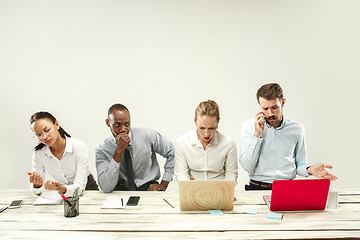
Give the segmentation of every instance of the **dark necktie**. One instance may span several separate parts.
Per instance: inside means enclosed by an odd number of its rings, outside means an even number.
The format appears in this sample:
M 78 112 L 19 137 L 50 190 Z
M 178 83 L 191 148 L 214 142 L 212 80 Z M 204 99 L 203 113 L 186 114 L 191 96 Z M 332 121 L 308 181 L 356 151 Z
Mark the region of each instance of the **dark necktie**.
M 136 191 L 136 185 L 134 181 L 134 175 L 132 163 L 131 156 L 129 150 L 126 148 L 124 152 L 124 156 L 126 165 L 127 178 L 128 186 L 128 190 L 131 191 Z

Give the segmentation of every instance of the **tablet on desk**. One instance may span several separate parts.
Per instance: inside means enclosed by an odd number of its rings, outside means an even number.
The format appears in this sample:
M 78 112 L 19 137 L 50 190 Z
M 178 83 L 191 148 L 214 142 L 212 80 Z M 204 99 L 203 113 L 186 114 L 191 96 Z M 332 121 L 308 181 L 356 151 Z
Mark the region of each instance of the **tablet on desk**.
M 268 206 L 271 211 L 291 211 L 314 210 L 324 210 L 326 205 L 330 183 L 330 179 L 301 179 L 299 180 L 276 180 L 273 182 L 271 196 L 267 195 L 263 196 L 264 201 Z

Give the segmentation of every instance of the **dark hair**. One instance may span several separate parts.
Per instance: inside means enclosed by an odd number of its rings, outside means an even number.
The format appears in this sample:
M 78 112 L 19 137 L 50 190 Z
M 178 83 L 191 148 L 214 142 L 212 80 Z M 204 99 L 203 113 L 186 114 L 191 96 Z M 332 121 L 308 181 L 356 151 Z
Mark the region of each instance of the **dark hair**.
M 260 97 L 264 98 L 267 100 L 271 100 L 276 98 L 281 100 L 282 98 L 283 100 L 283 91 L 279 84 L 275 83 L 270 83 L 264 85 L 259 88 L 256 95 L 258 103 Z
M 122 104 L 117 103 L 117 104 L 112 105 L 109 109 L 108 111 L 108 115 L 109 117 L 111 113 L 112 115 L 113 110 L 115 109 L 119 111 L 127 110 L 129 113 L 129 111 L 126 106 L 125 106 Z
M 55 117 L 51 114 L 49 112 L 41 111 L 39 112 L 37 112 L 30 117 L 30 124 L 31 124 L 40 119 L 45 119 L 45 118 L 50 120 L 54 125 L 56 121 L 57 121 Z M 71 137 L 60 125 L 59 132 L 61 137 L 64 138 L 66 137 L 64 136 Z M 42 149 L 45 145 L 46 144 L 40 143 L 33 149 L 38 150 Z

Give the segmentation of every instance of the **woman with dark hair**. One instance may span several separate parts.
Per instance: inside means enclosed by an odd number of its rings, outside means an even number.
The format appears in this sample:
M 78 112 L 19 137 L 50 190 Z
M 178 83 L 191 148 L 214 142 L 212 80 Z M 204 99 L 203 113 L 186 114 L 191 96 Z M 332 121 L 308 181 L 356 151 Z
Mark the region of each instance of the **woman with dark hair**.
M 36 194 L 41 194 L 44 189 L 49 190 L 54 190 L 67 196 L 71 196 L 76 188 L 79 188 L 80 194 L 84 189 L 91 190 L 98 190 L 97 184 L 88 169 L 89 151 L 88 147 L 80 140 L 72 138 L 60 125 L 53 115 L 47 112 L 37 112 L 30 117 L 31 130 L 35 133 L 34 138 L 40 142 L 34 149 L 32 159 L 33 172 L 28 172 L 30 182 L 32 191 Z M 44 181 L 46 171 L 54 180 Z

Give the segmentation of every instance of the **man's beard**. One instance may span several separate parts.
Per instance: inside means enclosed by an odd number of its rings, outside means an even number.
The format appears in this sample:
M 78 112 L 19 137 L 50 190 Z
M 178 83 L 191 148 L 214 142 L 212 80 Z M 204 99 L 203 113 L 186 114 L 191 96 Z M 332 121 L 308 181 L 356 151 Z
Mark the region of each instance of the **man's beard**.
M 276 116 L 273 116 L 266 118 L 266 121 L 268 125 L 273 126 L 277 125 L 281 120 L 282 119 L 277 119 Z M 269 120 L 276 120 L 274 122 L 270 122 Z

